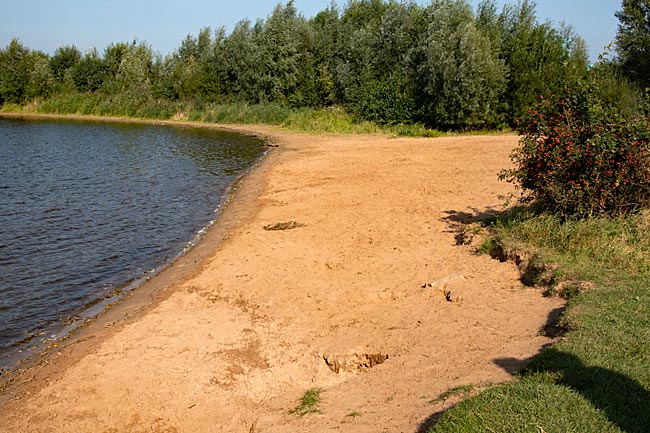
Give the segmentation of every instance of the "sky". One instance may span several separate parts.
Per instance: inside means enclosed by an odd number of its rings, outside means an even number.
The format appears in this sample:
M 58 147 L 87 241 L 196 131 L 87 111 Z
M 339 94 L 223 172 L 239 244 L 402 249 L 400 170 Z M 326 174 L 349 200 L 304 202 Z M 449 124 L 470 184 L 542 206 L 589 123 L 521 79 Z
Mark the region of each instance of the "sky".
M 188 34 L 197 35 L 200 29 L 207 27 L 215 29 L 223 25 L 229 32 L 236 23 L 244 19 L 256 20 L 267 17 L 279 1 L 273 0 L 186 0 L 180 1 L 152 0 L 0 0 L 0 13 L 3 18 L 0 28 L 0 47 L 5 48 L 14 37 L 29 48 L 52 54 L 58 47 L 75 44 L 82 52 L 94 47 L 101 53 L 111 43 L 137 40 L 146 42 L 158 53 L 165 55 L 177 49 Z M 621 9 L 621 0 L 536 0 L 538 21 L 549 21 L 556 26 L 562 21 L 572 26 L 587 41 L 591 60 L 595 61 L 605 46 L 615 38 L 618 21 L 614 16 L 614 12 Z M 329 6 L 332 0 L 296 0 L 294 4 L 305 17 L 310 17 Z M 500 7 L 518 0 L 496 0 Z M 348 0 L 337 0 L 339 6 L 344 6 Z M 430 0 L 417 0 L 421 4 L 428 4 Z M 480 0 L 469 0 L 475 6 Z

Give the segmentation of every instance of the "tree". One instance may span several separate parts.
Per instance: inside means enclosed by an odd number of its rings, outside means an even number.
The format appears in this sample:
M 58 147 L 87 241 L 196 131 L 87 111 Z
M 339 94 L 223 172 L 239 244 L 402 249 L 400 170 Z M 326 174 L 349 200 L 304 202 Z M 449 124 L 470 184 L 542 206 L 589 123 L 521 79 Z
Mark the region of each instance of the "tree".
M 304 19 L 299 15 L 293 1 L 289 1 L 285 6 L 278 4 L 266 20 L 258 22 L 255 30 L 255 41 L 258 48 L 258 59 L 254 94 L 255 102 L 286 102 L 297 89 L 302 54 L 300 47 L 300 39 L 305 27 Z
M 143 42 L 138 43 L 135 39 L 132 43 L 122 43 L 109 46 L 106 51 L 104 60 L 106 64 L 108 75 L 107 79 L 103 83 L 102 88 L 111 94 L 127 93 L 141 97 L 147 96 L 151 90 L 151 84 L 154 55 L 150 46 Z
M 345 106 L 360 119 L 370 120 L 382 124 L 410 123 L 414 121 L 415 111 L 415 94 L 418 90 L 413 81 L 413 53 L 426 27 L 422 8 L 411 2 L 386 2 L 375 0 L 359 0 L 350 2 L 341 19 L 336 76 L 340 97 Z
M 28 66 L 29 72 L 29 79 L 25 88 L 24 99 L 27 100 L 37 98 L 47 98 L 53 93 L 55 84 L 54 78 L 50 68 L 49 57 L 47 54 L 39 51 L 34 51 L 30 53 L 30 61 Z
M 219 88 L 211 83 L 217 78 L 215 73 L 211 74 L 206 70 L 209 65 L 215 65 L 211 60 L 213 53 L 212 49 L 213 45 L 212 41 L 210 28 L 204 28 L 199 31 L 198 39 L 191 35 L 187 35 L 176 52 L 168 59 L 168 63 L 170 75 L 170 86 L 176 98 L 185 98 L 202 97 L 213 92 L 213 88 Z
M 73 45 L 67 45 L 58 48 L 50 60 L 50 66 L 53 76 L 56 81 L 57 85 L 59 91 L 75 91 L 75 86 L 72 75 L 74 69 L 81 59 L 81 52 Z
M 224 93 L 237 99 L 250 101 L 254 100 L 255 71 L 257 58 L 258 48 L 254 40 L 252 27 L 250 20 L 244 20 L 237 23 L 231 33 L 219 48 L 225 72 L 225 82 Z
M 630 79 L 643 87 L 650 87 L 650 0 L 622 0 L 622 10 L 615 13 L 616 18 L 620 21 L 616 38 L 616 46 L 620 64 L 624 74 Z
M 339 59 L 338 46 L 340 42 L 341 27 L 338 9 L 333 2 L 329 7 L 320 12 L 310 20 L 309 24 L 313 35 L 312 56 L 315 69 L 314 73 L 316 82 L 317 100 L 319 105 L 327 106 L 340 102 L 341 98 L 338 92 L 335 78 L 336 74 L 336 69 Z
M 72 70 L 72 77 L 77 89 L 82 92 L 95 91 L 100 88 L 107 76 L 107 67 L 104 61 L 99 56 L 96 50 L 92 49 L 87 52 L 83 59 L 80 60 Z
M 8 102 L 15 103 L 23 102 L 26 96 L 26 90 L 30 81 L 30 75 L 32 68 L 30 50 L 22 45 L 17 39 L 13 39 L 8 46 L 4 50 L 0 50 L 0 103 Z
M 499 123 L 498 115 L 499 99 L 505 88 L 506 80 L 506 68 L 494 49 L 488 36 L 481 32 L 468 3 L 464 0 L 436 0 L 429 7 L 429 27 L 422 45 L 425 61 L 420 67 L 420 81 L 424 86 L 425 122 L 434 126 L 448 128 L 472 128 L 493 126 Z
M 515 6 L 506 6 L 501 15 L 502 44 L 501 55 L 508 67 L 509 79 L 503 102 L 505 111 L 509 114 L 508 122 L 514 125 L 514 120 L 523 116 L 528 108 L 539 100 L 539 97 L 550 92 L 558 92 L 586 76 L 588 60 L 585 42 L 570 27 L 562 26 L 559 30 L 554 28 L 548 23 L 538 23 L 535 13 L 535 3 L 525 0 Z

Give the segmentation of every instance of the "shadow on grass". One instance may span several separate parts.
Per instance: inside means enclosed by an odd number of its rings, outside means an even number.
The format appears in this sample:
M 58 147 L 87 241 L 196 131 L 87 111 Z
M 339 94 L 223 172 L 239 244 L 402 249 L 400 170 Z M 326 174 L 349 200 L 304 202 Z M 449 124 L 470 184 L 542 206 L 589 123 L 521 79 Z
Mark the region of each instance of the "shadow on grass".
M 530 364 L 523 374 L 547 373 L 556 378 L 555 382 L 559 385 L 567 386 L 580 394 L 585 398 L 597 409 L 606 415 L 610 422 L 626 433 L 648 433 L 650 429 L 650 391 L 633 379 L 617 371 L 596 366 L 587 366 L 576 356 L 553 347 L 547 350 Z M 521 360 L 511 358 L 495 359 L 496 364 L 511 373 L 517 370 L 517 366 L 521 365 Z
M 553 310 L 548 314 L 546 322 L 544 326 L 540 331 L 545 333 L 549 338 L 556 338 L 564 332 L 559 323 L 561 318 L 565 310 L 564 306 Z M 495 363 L 508 372 L 513 375 L 527 367 L 535 357 L 521 359 L 513 358 L 505 358 L 496 360 Z M 440 420 L 447 411 L 453 410 L 456 404 L 434 413 L 421 423 L 416 433 L 428 433 Z M 542 357 L 548 351 L 554 350 L 547 348 L 551 345 L 546 345 L 541 348 L 542 355 L 537 355 L 538 358 Z M 637 433 L 634 430 L 627 433 Z

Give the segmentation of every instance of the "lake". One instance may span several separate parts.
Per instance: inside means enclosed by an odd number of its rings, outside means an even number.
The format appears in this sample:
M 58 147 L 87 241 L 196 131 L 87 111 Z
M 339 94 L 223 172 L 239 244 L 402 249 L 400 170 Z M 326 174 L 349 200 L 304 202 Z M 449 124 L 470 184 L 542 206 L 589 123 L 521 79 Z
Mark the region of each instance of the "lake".
M 129 290 L 181 254 L 216 218 L 228 186 L 262 154 L 264 147 L 260 139 L 232 133 L 202 128 L 189 128 L 158 125 L 0 119 L 0 370 L 10 368 L 44 344 L 57 340 L 66 326 L 91 316 L 89 307 L 124 290 Z

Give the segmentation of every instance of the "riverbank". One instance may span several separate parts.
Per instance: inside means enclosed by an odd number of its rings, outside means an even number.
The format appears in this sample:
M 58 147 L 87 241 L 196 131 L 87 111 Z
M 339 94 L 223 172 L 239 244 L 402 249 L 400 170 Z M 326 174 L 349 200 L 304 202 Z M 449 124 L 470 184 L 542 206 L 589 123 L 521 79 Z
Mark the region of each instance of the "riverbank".
M 383 136 L 314 136 L 258 126 L 227 128 L 268 137 L 277 146 L 241 183 L 210 236 L 192 251 L 203 254 L 168 268 L 182 275 L 162 283 L 152 302 L 124 313 L 121 320 L 98 321 L 47 362 L 18 379 L 24 383 L 0 409 L 4 431 L 272 431 L 417 431 L 454 400 L 436 401 L 436 397 L 452 387 L 508 381 L 516 365 L 501 366 L 499 359 L 529 359 L 552 340 L 539 334 L 547 321 L 562 306 L 560 299 L 544 298 L 538 290 L 522 287 L 516 267 L 473 254 L 467 246 L 458 245 L 458 224 L 500 209 L 498 195 L 510 193 L 510 186 L 497 180 L 496 172 L 509 164 L 508 155 L 517 142 L 517 136 L 447 137 L 432 139 L 390 139 Z M 305 390 L 323 388 L 319 414 L 300 417 L 289 413 Z

